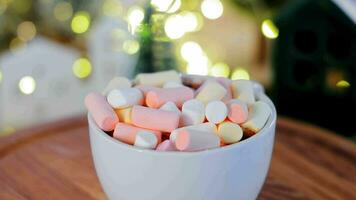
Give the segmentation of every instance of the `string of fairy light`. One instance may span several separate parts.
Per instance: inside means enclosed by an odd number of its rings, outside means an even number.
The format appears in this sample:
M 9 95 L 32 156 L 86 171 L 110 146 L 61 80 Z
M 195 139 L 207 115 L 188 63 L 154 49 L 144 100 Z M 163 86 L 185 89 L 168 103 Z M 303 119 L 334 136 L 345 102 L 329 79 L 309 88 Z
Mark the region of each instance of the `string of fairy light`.
M 200 31 L 204 23 L 204 17 L 208 20 L 216 20 L 223 16 L 224 10 L 224 6 L 220 0 L 202 0 L 197 9 L 188 11 L 187 10 L 179 11 L 182 4 L 182 0 L 152 0 L 151 3 L 156 10 L 156 11 L 164 13 L 168 15 L 165 21 L 164 30 L 167 37 L 173 41 L 176 40 L 184 40 L 184 36 L 192 32 Z M 230 67 L 225 63 L 220 61 L 213 63 L 212 62 L 209 57 L 200 44 L 196 41 L 184 41 L 180 47 L 179 54 L 186 64 L 185 71 L 189 74 L 207 75 L 229 77 L 232 79 L 249 79 L 250 77 L 246 69 L 239 67 L 232 72 L 230 72 Z M 133 34 L 144 20 L 144 9 L 140 7 L 133 7 L 129 10 L 127 19 L 128 19 L 130 29 Z M 269 39 L 274 39 L 278 37 L 279 32 L 277 28 L 270 19 L 267 19 L 262 22 L 261 29 L 262 33 Z
M 225 63 L 220 61 L 213 63 L 200 44 L 196 41 L 184 41 L 184 37 L 190 33 L 200 31 L 204 23 L 204 18 L 208 20 L 216 20 L 223 16 L 224 10 L 223 3 L 219 0 L 202 0 L 197 9 L 188 11 L 181 9 L 183 3 L 182 0 L 151 0 L 151 5 L 159 12 L 163 13 L 167 16 L 164 22 L 164 31 L 167 37 L 173 42 L 177 40 L 183 40 L 178 51 L 181 58 L 186 65 L 185 69 L 187 73 L 192 74 L 207 75 L 229 77 L 232 79 L 249 79 L 249 73 L 243 68 L 237 68 L 230 72 L 230 67 Z M 53 17 L 60 22 L 68 22 L 72 32 L 78 36 L 80 36 L 87 32 L 91 26 L 92 18 L 89 12 L 82 10 L 74 12 L 72 5 L 68 2 L 62 1 L 56 4 L 53 9 Z M 144 19 L 144 8 L 137 6 L 132 6 L 125 12 L 119 0 L 105 0 L 102 7 L 102 14 L 107 16 L 124 18 L 128 23 L 130 32 L 134 35 Z M 28 42 L 35 38 L 37 31 L 35 24 L 30 21 L 23 21 L 17 25 L 16 37 L 11 40 L 9 44 L 9 51 L 14 52 L 26 47 Z M 92 66 L 88 58 L 81 57 L 74 61 L 72 68 L 73 75 L 79 79 L 84 79 L 90 76 L 92 72 Z M 31 76 L 28 75 L 21 78 L 18 83 L 18 87 L 21 92 L 26 95 L 32 94 L 36 88 L 36 80 Z M 265 19 L 261 25 L 261 32 L 267 38 L 272 39 L 276 39 L 280 32 L 271 19 Z M 139 41 L 130 39 L 124 41 L 119 49 L 130 55 L 138 53 L 140 46 Z M 6 10 L 8 1 L 0 1 L 0 17 Z M 116 28 L 111 34 L 115 36 L 122 36 L 124 31 Z M 336 84 L 339 87 L 348 87 L 349 83 L 341 82 Z M 0 69 L 0 85 L 5 76 Z

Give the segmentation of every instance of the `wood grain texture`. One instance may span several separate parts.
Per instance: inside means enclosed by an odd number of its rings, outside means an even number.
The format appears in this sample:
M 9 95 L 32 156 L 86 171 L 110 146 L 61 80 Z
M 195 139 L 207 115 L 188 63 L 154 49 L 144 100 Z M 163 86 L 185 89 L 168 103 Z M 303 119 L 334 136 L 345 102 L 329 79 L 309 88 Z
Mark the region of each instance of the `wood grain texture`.
M 87 124 L 85 117 L 73 118 L 22 131 L 5 138 L 0 138 L 0 200 L 60 200 L 64 199 L 89 200 L 102 200 L 106 199 L 94 171 L 89 144 Z M 265 184 L 259 196 L 260 200 L 299 199 L 356 199 L 356 145 L 325 130 L 281 117 L 278 122 L 275 146 L 270 171 Z

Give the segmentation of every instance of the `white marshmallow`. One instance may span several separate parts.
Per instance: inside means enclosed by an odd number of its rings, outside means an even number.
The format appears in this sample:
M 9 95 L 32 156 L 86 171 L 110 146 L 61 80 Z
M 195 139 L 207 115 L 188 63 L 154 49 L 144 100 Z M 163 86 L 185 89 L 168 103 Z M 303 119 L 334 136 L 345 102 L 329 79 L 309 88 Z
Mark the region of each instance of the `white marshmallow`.
M 154 73 L 142 73 L 137 75 L 135 79 L 136 84 L 139 85 L 146 85 L 151 86 L 162 87 L 166 82 L 171 81 L 181 82 L 181 79 L 179 75 L 176 71 L 172 70 L 167 70 L 169 71 L 162 71 Z
M 181 114 L 181 112 L 177 106 L 176 105 L 176 104 L 170 101 L 167 102 L 159 108 L 161 109 L 159 110 L 171 111 Z
M 152 149 L 156 148 L 158 141 L 156 135 L 154 133 L 147 131 L 139 131 L 136 135 L 134 145 L 135 146 L 146 149 Z
M 163 88 L 172 88 L 183 87 L 182 83 L 180 82 L 182 81 L 168 81 L 164 83 Z
M 234 80 L 233 82 L 232 80 L 231 86 L 232 90 L 233 98 L 242 100 L 243 101 L 249 105 L 253 104 L 255 101 L 253 86 L 253 82 L 252 82 L 248 80 Z
M 192 99 L 185 102 L 182 107 L 181 123 L 180 126 L 186 126 L 198 124 L 203 123 L 203 122 L 205 118 L 205 106 L 201 101 L 194 99 Z
M 207 80 L 198 90 L 198 92 L 195 98 L 199 100 L 205 104 L 209 103 L 211 101 L 216 100 L 220 100 L 226 95 L 227 91 L 222 85 L 214 80 Z
M 266 123 L 272 111 L 271 110 L 270 106 L 266 103 L 261 101 L 258 101 L 254 103 L 249 107 L 249 116 L 246 122 L 241 125 L 244 129 L 244 133 L 248 136 L 254 135 L 256 133 L 261 130 Z
M 222 140 L 225 144 L 230 144 L 235 143 L 241 140 L 243 136 L 243 132 L 240 126 L 232 122 L 226 121 L 227 122 L 222 122 L 222 123 L 218 125 L 218 135 Z
M 195 125 L 187 126 L 173 130 L 170 135 L 170 139 L 173 143 L 175 140 L 178 132 L 185 129 L 194 130 L 202 131 L 204 132 L 211 133 L 215 133 L 217 132 L 217 128 L 215 124 L 210 122 L 206 122 L 206 123 L 197 124 Z
M 221 101 L 212 101 L 208 103 L 205 109 L 205 114 L 208 121 L 214 123 L 214 124 L 218 124 L 224 121 L 226 118 L 228 114 L 228 110 L 226 104 Z
M 142 105 L 143 99 L 143 95 L 142 93 L 139 89 L 135 88 L 124 88 L 122 89 L 115 89 L 109 92 L 107 99 L 108 102 L 113 108 L 118 109 L 126 108 L 135 105 Z
M 132 85 L 131 81 L 125 77 L 115 77 L 108 83 L 106 87 L 102 93 L 103 95 L 107 95 L 111 90 L 116 89 L 130 88 Z

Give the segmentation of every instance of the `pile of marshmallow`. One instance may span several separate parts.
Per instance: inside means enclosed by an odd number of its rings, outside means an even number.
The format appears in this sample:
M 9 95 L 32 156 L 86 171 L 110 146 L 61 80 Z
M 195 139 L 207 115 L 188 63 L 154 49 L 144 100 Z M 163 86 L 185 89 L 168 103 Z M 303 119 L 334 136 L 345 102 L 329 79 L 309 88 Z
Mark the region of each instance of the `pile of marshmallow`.
M 231 80 L 226 78 L 194 75 L 179 75 L 175 70 L 140 74 L 132 81 L 124 77 L 117 77 L 110 81 L 102 94 L 94 92 L 87 95 L 85 102 L 87 108 L 92 118 L 100 129 L 110 134 L 119 141 L 141 148 L 152 149 L 159 151 L 198 151 L 220 147 L 238 142 L 255 134 L 263 128 L 271 113 L 270 106 L 261 101 L 256 101 L 252 82 L 247 80 Z

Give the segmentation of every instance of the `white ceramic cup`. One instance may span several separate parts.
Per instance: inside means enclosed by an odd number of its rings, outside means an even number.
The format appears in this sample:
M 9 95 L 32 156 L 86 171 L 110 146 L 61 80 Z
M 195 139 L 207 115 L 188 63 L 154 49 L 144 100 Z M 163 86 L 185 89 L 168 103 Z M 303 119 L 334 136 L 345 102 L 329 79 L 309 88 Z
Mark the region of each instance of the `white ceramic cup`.
M 139 149 L 121 142 L 109 136 L 102 131 L 98 127 L 89 114 L 88 116 L 91 148 L 96 171 L 102 186 L 107 196 L 111 200 L 249 200 L 256 199 L 261 189 L 266 177 L 268 171 L 271 158 L 274 140 L 276 121 L 276 111 L 274 106 L 270 99 L 263 93 L 263 89 L 260 85 L 255 83 L 255 94 L 257 98 L 269 104 L 272 110 L 272 114 L 264 128 L 255 135 L 238 143 L 220 148 L 197 152 L 161 152 Z

